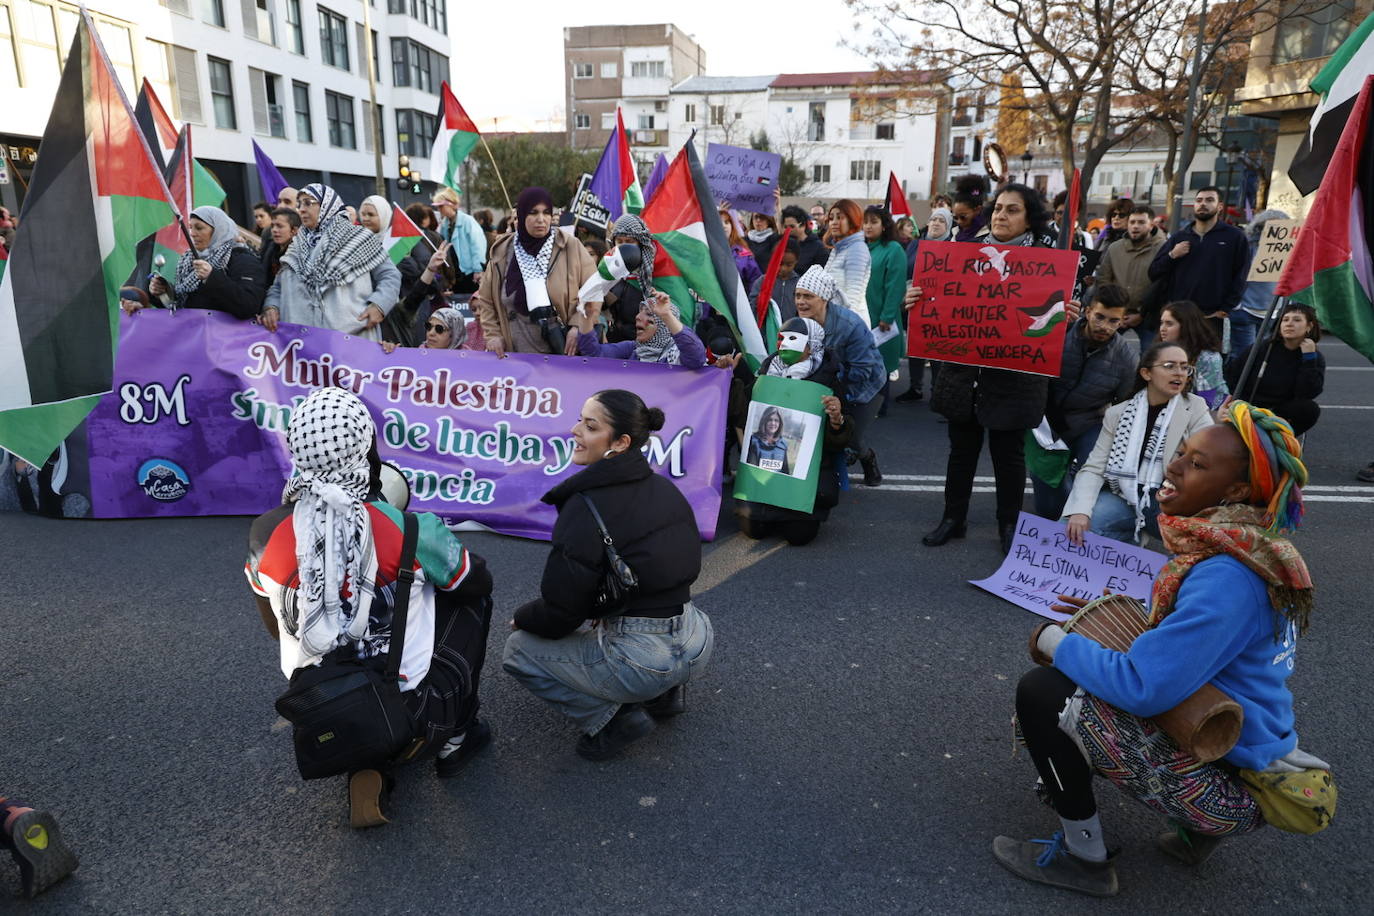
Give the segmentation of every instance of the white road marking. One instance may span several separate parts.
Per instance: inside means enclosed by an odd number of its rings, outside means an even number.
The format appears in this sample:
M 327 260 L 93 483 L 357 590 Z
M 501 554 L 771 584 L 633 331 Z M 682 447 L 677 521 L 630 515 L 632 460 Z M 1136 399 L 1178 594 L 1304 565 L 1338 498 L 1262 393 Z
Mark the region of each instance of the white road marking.
M 1366 487 L 1328 487 L 1326 488 L 1308 488 L 1304 490 L 1304 500 L 1308 502 L 1331 502 L 1374 503 L 1374 489 Z M 870 490 L 898 492 L 944 493 L 943 485 L 907 485 L 903 484 L 889 485 L 885 482 L 882 486 L 875 488 L 857 486 L 855 490 Z M 973 486 L 972 493 L 995 493 L 995 486 Z M 1364 496 L 1346 495 L 1346 493 L 1362 492 L 1369 494 Z M 1023 492 L 1030 496 L 1034 491 L 1028 486 Z M 1337 491 L 1333 493 L 1323 493 L 1322 490 Z
M 1356 410 L 1374 410 L 1374 406 L 1358 405 L 1335 405 L 1321 404 L 1320 407 L 1324 410 L 1343 410 L 1347 409 Z

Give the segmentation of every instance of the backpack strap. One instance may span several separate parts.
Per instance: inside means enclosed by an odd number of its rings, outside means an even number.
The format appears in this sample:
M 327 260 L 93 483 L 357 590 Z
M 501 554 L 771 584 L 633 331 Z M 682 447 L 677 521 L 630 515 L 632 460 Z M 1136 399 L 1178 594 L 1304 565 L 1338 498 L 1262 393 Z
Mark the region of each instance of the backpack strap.
M 414 565 L 418 536 L 418 519 L 413 513 L 404 512 L 403 517 L 403 541 L 398 570 L 392 620 L 392 626 L 385 672 L 388 679 L 399 680 L 399 675 L 407 624 L 408 604 L 415 576 Z

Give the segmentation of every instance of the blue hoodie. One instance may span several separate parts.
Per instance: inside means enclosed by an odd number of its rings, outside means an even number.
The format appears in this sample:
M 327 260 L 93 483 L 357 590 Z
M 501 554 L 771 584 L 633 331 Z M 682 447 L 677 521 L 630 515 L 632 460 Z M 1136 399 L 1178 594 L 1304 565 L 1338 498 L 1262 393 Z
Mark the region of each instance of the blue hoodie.
M 1285 682 L 1293 671 L 1297 629 L 1285 621 L 1282 639 L 1275 641 L 1275 619 L 1264 580 L 1233 557 L 1219 555 L 1198 563 L 1183 579 L 1173 612 L 1156 627 L 1143 633 L 1125 654 L 1102 648 L 1084 636 L 1070 633 L 1057 647 L 1053 664 L 1086 691 L 1136 716 L 1150 717 L 1172 708 L 1209 681 L 1242 707 L 1244 719 L 1238 742 L 1224 759 L 1240 767 L 1261 770 L 1297 747 L 1292 696 Z

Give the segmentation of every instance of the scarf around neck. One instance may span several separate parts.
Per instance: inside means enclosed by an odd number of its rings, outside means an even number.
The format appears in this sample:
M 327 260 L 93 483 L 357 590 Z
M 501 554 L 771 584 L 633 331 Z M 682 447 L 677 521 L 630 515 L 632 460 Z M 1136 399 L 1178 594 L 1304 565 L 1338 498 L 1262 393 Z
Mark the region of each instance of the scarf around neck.
M 790 366 L 785 363 L 776 352 L 768 359 L 764 372 L 768 375 L 796 379 L 807 379 L 818 370 L 823 360 L 825 351 L 825 332 L 823 327 L 812 319 L 799 316 L 791 320 L 799 320 L 805 323 L 810 351 L 810 356 Z
M 204 282 L 194 271 L 193 262 L 198 259 L 207 261 L 213 269 L 223 270 L 226 266 L 234 248 L 239 246 L 237 227 L 225 212 L 216 207 L 202 206 L 194 209 L 191 215 L 214 229 L 209 246 L 202 251 L 190 250 L 183 252 L 177 266 L 173 287 L 177 307 L 183 306 L 189 294 L 200 288 Z
M 322 300 L 331 288 L 347 284 L 365 273 L 369 273 L 388 259 L 380 237 L 348 220 L 344 203 L 333 189 L 316 183 L 307 186 L 302 192 L 320 201 L 319 221 L 315 230 L 301 229 L 280 263 L 296 272 L 317 302 Z
M 1271 605 L 1278 618 L 1275 630 L 1277 638 L 1283 631 L 1283 621 L 1293 622 L 1301 636 L 1306 631 L 1313 606 L 1313 585 L 1307 565 L 1289 539 L 1266 531 L 1263 507 L 1249 505 L 1228 505 L 1209 508 L 1192 517 L 1159 515 L 1161 537 L 1172 556 L 1161 570 L 1152 587 L 1150 625 L 1155 625 L 1172 612 L 1182 580 L 1199 562 L 1217 555 L 1230 555 L 1265 580 Z
M 1175 395 L 1159 413 L 1153 425 L 1147 429 L 1149 409 L 1146 390 L 1142 389 L 1128 401 L 1118 422 L 1104 474 L 1109 489 L 1134 508 L 1137 538 L 1144 527 L 1152 493 L 1162 484 L 1165 467 L 1164 445 L 1169 424 L 1178 405 L 1186 395 Z
M 655 328 L 654 334 L 649 341 L 636 344 L 635 355 L 638 361 L 649 363 L 662 363 L 672 365 L 681 365 L 681 360 L 679 348 L 673 336 L 667 329 L 664 323 L 648 307 L 647 302 L 643 308 L 648 311 Z M 675 304 L 669 307 L 676 318 L 681 316 L 678 308 Z

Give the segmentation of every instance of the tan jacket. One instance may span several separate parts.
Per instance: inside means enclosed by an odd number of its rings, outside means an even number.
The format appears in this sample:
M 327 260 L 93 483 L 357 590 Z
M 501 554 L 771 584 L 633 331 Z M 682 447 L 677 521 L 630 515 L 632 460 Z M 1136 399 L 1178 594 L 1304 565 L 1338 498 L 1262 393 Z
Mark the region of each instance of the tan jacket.
M 1075 477 L 1070 495 L 1060 518 L 1066 518 L 1075 514 L 1082 514 L 1091 518 L 1096 501 L 1105 484 L 1105 470 L 1120 419 L 1129 400 L 1112 406 L 1107 409 L 1099 437 L 1089 457 Z M 1180 443 L 1201 429 L 1213 425 L 1213 420 L 1203 399 L 1193 394 L 1187 394 L 1175 410 L 1166 431 L 1164 446 L 1165 466 L 1172 460 Z M 1129 436 L 1129 430 L 1122 430 L 1122 435 Z
M 1139 312 L 1141 300 L 1151 284 L 1148 274 L 1149 267 L 1155 255 L 1165 242 L 1166 234 L 1158 230 L 1138 243 L 1134 242 L 1127 236 L 1112 242 L 1103 252 L 1096 274 L 1097 284 L 1117 284 L 1128 292 L 1130 299 L 1129 312 Z
M 507 299 L 504 287 L 507 272 L 512 255 L 511 248 L 516 236 L 511 233 L 497 239 L 493 245 L 477 291 L 469 304 L 481 324 L 485 340 L 501 339 L 507 352 L 514 350 L 509 325 L 509 312 L 512 306 Z M 546 283 L 551 303 L 565 326 L 574 327 L 573 316 L 581 286 L 596 270 L 595 262 L 582 244 L 554 226 L 555 237 L 554 248 Z

